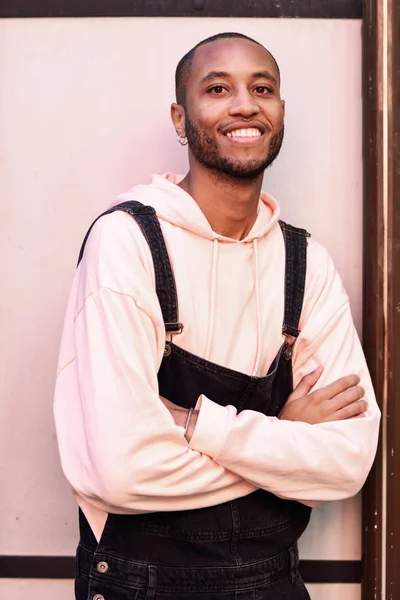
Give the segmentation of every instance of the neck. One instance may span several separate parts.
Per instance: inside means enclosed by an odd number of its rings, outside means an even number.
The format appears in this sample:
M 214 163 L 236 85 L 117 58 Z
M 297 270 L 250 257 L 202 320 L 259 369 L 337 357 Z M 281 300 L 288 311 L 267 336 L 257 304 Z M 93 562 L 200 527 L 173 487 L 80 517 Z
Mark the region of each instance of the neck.
M 196 165 L 196 168 L 191 168 L 185 178 L 178 185 L 194 198 L 214 231 L 222 236 L 240 240 L 244 238 L 250 231 L 257 217 L 257 212 L 263 177 L 262 174 L 254 179 L 243 179 L 231 177 L 212 170 L 201 165 Z

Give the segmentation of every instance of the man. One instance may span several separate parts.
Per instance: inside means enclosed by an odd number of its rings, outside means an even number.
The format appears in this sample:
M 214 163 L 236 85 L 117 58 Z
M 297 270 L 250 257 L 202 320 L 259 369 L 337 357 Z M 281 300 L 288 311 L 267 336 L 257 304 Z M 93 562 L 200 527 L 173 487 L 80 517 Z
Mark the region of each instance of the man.
M 184 179 L 173 175 L 155 176 L 151 184 L 136 186 L 98 220 L 85 240 L 67 311 L 55 395 L 55 417 L 63 469 L 74 490 L 80 509 L 81 538 L 77 560 L 76 599 L 81 600 L 285 599 L 298 600 L 309 597 L 298 571 L 297 541 L 307 525 L 313 504 L 350 497 L 360 490 L 374 459 L 380 418 L 363 354 L 353 325 L 347 296 L 327 252 L 303 231 L 280 222 L 277 202 L 261 190 L 263 173 L 278 155 L 283 139 L 284 102 L 280 99 L 280 73 L 274 58 L 263 46 L 241 34 L 222 34 L 201 42 L 180 61 L 176 74 L 177 103 L 172 104 L 172 120 L 180 142 L 188 145 L 190 170 Z

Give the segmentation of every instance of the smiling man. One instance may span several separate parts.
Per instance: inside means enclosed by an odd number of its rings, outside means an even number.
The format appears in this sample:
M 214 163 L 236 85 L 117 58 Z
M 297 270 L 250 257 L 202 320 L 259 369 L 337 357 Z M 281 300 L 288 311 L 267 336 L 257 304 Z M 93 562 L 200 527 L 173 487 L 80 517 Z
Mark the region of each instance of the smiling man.
M 261 189 L 264 171 L 278 156 L 284 133 L 284 103 L 280 96 L 280 73 L 273 56 L 262 46 L 244 35 L 228 33 L 205 39 L 180 60 L 176 73 L 176 101 L 170 111 L 180 144 L 188 145 L 190 170 L 185 177 L 174 175 L 154 176 L 151 185 L 139 185 L 120 197 L 92 227 L 84 241 L 66 315 L 55 395 L 55 415 L 62 465 L 80 506 L 80 535 L 75 592 L 77 600 L 303 600 L 309 598 L 298 570 L 297 541 L 309 522 L 311 505 L 354 496 L 364 483 L 375 454 L 380 417 L 361 347 L 352 320 L 348 298 L 328 253 L 304 231 L 281 222 L 278 203 Z

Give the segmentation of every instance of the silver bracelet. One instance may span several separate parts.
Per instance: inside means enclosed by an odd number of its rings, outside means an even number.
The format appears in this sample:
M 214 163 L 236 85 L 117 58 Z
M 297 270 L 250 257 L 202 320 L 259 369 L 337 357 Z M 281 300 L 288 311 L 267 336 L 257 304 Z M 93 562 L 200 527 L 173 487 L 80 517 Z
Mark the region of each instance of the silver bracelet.
M 186 436 L 188 429 L 190 421 L 191 416 L 193 412 L 193 408 L 190 408 L 188 412 L 188 413 L 185 425 L 184 433 L 184 437 L 186 437 Z

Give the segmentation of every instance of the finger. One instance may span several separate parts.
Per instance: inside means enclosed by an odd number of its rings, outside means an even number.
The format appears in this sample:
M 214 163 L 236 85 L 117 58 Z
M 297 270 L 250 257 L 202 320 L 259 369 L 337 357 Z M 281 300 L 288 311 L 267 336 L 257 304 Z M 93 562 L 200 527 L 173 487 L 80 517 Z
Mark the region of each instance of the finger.
M 322 374 L 323 370 L 323 366 L 318 366 L 316 369 L 302 378 L 292 393 L 289 397 L 290 400 L 294 400 L 303 397 L 307 396 L 310 392 L 319 379 Z
M 350 388 L 357 386 L 361 379 L 356 375 L 348 375 L 337 380 L 328 385 L 312 393 L 315 397 L 314 399 L 319 402 L 332 399 L 342 393 L 346 391 Z
M 332 421 L 347 420 L 347 419 L 359 417 L 368 410 L 368 403 L 364 400 L 359 400 L 351 404 L 346 406 L 332 415 L 325 420 L 327 421 Z
M 360 400 L 364 397 L 364 390 L 361 386 L 356 386 L 340 394 L 331 400 L 327 401 L 327 410 L 335 412 L 340 410 L 346 406 Z
M 343 408 L 337 413 L 341 416 L 341 420 L 344 420 L 356 417 L 364 413 L 368 410 L 368 403 L 364 400 L 359 400 Z

